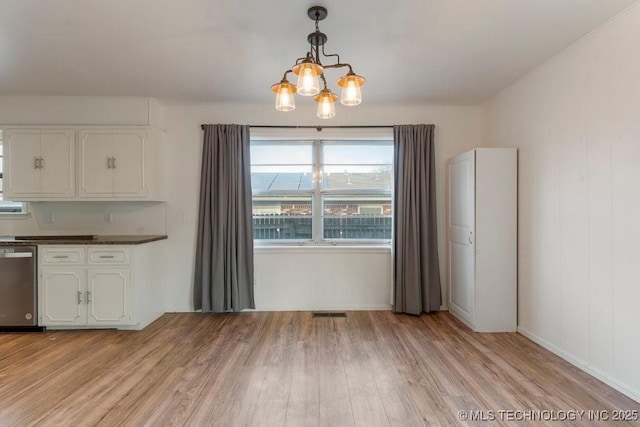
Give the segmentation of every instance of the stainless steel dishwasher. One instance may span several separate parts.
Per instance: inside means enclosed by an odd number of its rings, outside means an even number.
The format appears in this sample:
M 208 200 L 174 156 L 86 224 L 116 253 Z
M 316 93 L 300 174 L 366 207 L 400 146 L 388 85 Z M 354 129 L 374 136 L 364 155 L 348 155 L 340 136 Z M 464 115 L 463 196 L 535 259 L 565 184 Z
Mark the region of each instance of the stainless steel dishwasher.
M 0 246 L 0 327 L 28 327 L 37 325 L 37 321 L 36 258 L 37 251 L 35 246 Z

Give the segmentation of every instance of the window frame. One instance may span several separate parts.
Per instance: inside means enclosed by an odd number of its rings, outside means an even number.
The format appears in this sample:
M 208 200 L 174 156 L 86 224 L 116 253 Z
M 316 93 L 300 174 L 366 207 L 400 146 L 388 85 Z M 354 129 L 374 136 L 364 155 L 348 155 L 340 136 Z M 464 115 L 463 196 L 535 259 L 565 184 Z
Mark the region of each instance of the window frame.
M 389 190 L 367 189 L 331 189 L 323 188 L 323 165 L 323 145 L 370 145 L 392 146 L 393 142 L 392 136 L 362 137 L 356 138 L 350 137 L 320 138 L 298 137 L 280 138 L 274 137 L 264 138 L 251 136 L 251 145 L 297 145 L 303 143 L 312 144 L 312 188 L 300 190 L 264 190 L 252 191 L 252 201 L 255 196 L 311 196 L 312 239 L 254 239 L 254 245 L 259 247 L 282 246 L 380 246 L 389 247 L 392 239 L 336 239 L 324 238 L 324 204 L 323 200 L 325 196 L 380 196 L 389 197 L 393 206 L 393 177 L 393 159 L 391 159 L 391 178 Z M 391 216 L 393 230 L 393 212 Z M 352 164 L 344 164 L 348 166 Z

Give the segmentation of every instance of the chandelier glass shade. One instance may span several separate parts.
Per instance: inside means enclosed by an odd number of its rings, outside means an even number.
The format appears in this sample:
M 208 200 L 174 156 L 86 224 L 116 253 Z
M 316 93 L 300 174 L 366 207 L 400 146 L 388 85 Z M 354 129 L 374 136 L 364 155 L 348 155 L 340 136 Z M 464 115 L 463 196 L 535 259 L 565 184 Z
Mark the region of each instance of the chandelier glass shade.
M 318 22 L 327 17 L 327 10 L 323 7 L 315 6 L 308 9 L 308 17 L 315 21 L 315 32 L 309 34 L 307 38 L 310 48 L 305 57 L 299 58 L 291 69 L 285 71 L 282 80 L 271 87 L 276 96 L 275 106 L 278 111 L 292 111 L 295 107 L 294 93 L 304 96 L 313 96 L 318 105 L 317 114 L 319 118 L 328 119 L 335 116 L 335 102 L 338 98 L 327 86 L 327 81 L 325 75 L 325 70 L 333 68 L 348 68 L 348 73 L 338 79 L 337 84 L 342 90 L 340 101 L 344 106 L 356 106 L 362 102 L 361 88 L 366 82 L 365 78 L 354 73 L 351 65 L 347 63 L 341 63 L 339 55 L 335 54 L 325 54 L 324 47 L 328 37 L 319 30 Z M 297 82 L 295 86 L 287 80 L 287 76 L 290 72 L 297 75 Z M 324 58 L 335 58 L 335 64 L 322 64 L 320 55 Z M 323 88 L 319 87 L 322 80 Z
M 296 86 L 292 84 L 291 85 L 288 81 L 284 81 L 274 86 L 273 90 L 276 94 L 276 102 L 275 106 L 278 111 L 282 111 L 286 112 L 295 109 L 295 100 L 294 95 L 296 92 Z

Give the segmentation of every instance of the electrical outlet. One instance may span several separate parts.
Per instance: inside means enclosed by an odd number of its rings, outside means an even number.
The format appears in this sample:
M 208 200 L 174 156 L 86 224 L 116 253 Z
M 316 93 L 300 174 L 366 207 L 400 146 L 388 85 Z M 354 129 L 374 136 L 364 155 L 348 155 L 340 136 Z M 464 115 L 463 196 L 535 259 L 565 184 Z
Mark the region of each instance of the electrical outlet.
M 43 216 L 43 224 L 53 224 L 55 219 L 54 214 L 51 212 L 45 212 Z

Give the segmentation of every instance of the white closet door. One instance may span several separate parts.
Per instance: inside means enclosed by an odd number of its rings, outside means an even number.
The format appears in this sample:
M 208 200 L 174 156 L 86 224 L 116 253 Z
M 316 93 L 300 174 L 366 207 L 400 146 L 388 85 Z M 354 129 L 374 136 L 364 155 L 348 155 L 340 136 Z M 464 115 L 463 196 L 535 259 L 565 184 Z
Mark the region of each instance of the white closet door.
M 475 150 L 458 156 L 450 160 L 448 167 L 449 199 L 448 220 L 448 237 L 450 294 L 449 299 L 449 307 L 469 322 L 473 324 L 474 314 L 475 244 Z

